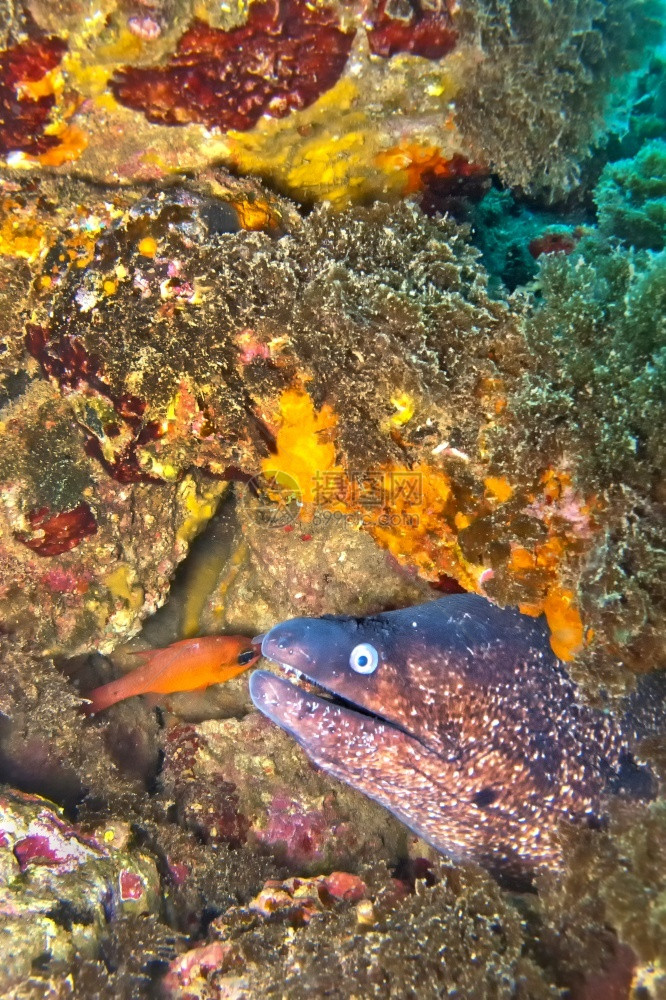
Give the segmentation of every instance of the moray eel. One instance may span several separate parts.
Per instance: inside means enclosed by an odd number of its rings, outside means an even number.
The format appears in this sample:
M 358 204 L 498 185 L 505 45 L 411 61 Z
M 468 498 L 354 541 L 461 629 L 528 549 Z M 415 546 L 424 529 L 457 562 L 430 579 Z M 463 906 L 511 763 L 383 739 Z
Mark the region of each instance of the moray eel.
M 340 616 L 292 619 L 271 629 L 262 639 L 262 654 L 317 687 L 296 685 L 270 671 L 256 670 L 249 680 L 254 705 L 292 735 L 319 767 L 381 803 L 413 831 L 454 860 L 474 861 L 509 880 L 529 880 L 537 869 L 562 865 L 558 828 L 563 821 L 601 822 L 605 794 L 627 789 L 642 797 L 653 795 L 653 777 L 633 761 L 625 728 L 608 714 L 585 704 L 564 666 L 551 651 L 546 622 L 495 606 L 478 595 L 460 594 L 419 606 L 363 618 Z

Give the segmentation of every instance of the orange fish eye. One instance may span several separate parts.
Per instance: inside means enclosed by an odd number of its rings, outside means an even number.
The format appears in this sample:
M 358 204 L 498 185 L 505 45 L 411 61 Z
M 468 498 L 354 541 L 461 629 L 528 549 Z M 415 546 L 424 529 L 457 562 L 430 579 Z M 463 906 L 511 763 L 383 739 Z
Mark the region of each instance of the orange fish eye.
M 237 661 L 238 665 L 246 665 L 250 663 L 257 655 L 253 648 L 246 650 L 242 651 L 237 657 Z

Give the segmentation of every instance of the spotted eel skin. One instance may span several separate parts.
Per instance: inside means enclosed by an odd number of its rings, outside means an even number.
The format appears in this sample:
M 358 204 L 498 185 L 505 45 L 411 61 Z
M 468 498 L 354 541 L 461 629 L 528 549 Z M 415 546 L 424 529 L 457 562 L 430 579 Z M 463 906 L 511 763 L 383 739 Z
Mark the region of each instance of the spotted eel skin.
M 459 594 L 418 606 L 368 617 L 326 616 L 317 619 L 297 618 L 275 626 L 262 639 L 262 654 L 311 683 L 304 687 L 266 670 L 255 671 L 249 684 L 254 705 L 294 737 L 318 766 L 385 806 L 413 831 L 453 859 L 475 861 L 499 875 L 528 879 L 540 868 L 561 866 L 562 860 L 558 831 L 563 821 L 602 823 L 604 799 L 610 791 L 649 797 L 654 793 L 652 774 L 633 762 L 628 724 L 586 704 L 565 668 L 551 650 L 545 621 L 498 608 L 479 595 Z

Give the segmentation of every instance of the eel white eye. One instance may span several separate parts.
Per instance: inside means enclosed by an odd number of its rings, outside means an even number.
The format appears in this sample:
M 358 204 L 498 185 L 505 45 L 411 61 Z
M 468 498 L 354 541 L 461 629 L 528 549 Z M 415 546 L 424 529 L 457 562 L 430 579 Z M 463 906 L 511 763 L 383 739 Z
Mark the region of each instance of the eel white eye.
M 351 653 L 349 663 L 352 669 L 361 674 L 370 674 L 377 668 L 379 660 L 378 653 L 374 646 L 368 643 L 362 643 L 354 647 Z

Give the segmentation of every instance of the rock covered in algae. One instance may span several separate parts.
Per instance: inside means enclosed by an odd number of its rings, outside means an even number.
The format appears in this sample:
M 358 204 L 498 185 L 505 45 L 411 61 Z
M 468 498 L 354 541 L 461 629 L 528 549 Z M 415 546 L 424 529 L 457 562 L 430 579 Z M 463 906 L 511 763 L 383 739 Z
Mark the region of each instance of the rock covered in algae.
M 633 253 L 591 234 L 569 255 L 543 259 L 540 274 L 541 302 L 526 322 L 527 352 L 539 362 L 529 366 L 508 404 L 518 440 L 512 435 L 510 448 L 520 459 L 523 469 L 553 450 L 571 456 L 571 485 L 550 508 L 554 517 L 577 517 L 570 501 L 581 491 L 591 499 L 592 547 L 583 565 L 578 587 L 584 618 L 595 633 L 585 657 L 588 666 L 621 662 L 638 671 L 665 664 L 661 619 L 665 600 L 663 547 L 660 542 L 664 513 L 664 441 L 660 430 L 666 416 L 662 390 L 666 347 L 666 261 L 665 254 Z M 600 680 L 612 683 L 612 671 L 602 669 Z
M 46 800 L 5 789 L 0 799 L 0 866 L 2 873 L 0 932 L 3 957 L 0 982 L 4 996 L 28 982 L 33 971 L 38 968 L 50 975 L 63 975 L 75 955 L 94 956 L 105 924 L 115 913 L 140 914 L 154 909 L 159 891 L 159 880 L 154 861 L 146 855 L 128 855 L 126 851 L 116 848 L 110 840 L 89 835 L 65 820 L 57 808 Z
M 4 181 L 1 293 L 3 297 L 2 359 L 3 409 L 0 477 L 3 481 L 0 612 L 5 628 L 52 650 L 71 653 L 95 646 L 108 650 L 138 626 L 138 621 L 164 599 L 174 568 L 185 553 L 192 538 L 213 512 L 226 484 L 201 477 L 192 467 L 155 471 L 140 465 L 136 454 L 141 445 L 178 428 L 177 438 L 198 412 L 192 398 L 160 426 L 144 416 L 146 403 L 130 390 L 117 393 L 105 377 L 97 357 L 108 349 L 98 338 L 91 356 L 77 339 L 64 335 L 55 348 L 46 343 L 44 326 L 59 290 L 73 269 L 83 281 L 97 240 L 142 197 L 138 191 L 103 192 L 85 185 L 48 180 L 39 184 Z M 212 227 L 241 225 L 229 198 L 208 199 Z M 246 185 L 234 185 L 241 209 L 254 199 Z M 80 289 L 76 310 L 91 311 L 90 299 Z M 258 219 L 269 218 L 268 202 L 262 201 Z M 123 268 L 121 252 L 115 262 Z
M 156 771 L 159 748 L 155 720 L 145 715 L 138 727 L 135 719 L 122 720 L 125 724 L 104 732 L 83 724 L 80 699 L 65 675 L 59 671 L 51 659 L 37 652 L 35 648 L 3 637 L 0 643 L 2 670 L 0 681 L 0 769 L 4 780 L 18 787 L 47 796 L 72 809 L 87 795 L 95 801 L 118 804 L 137 795 L 140 799 L 146 785 Z M 128 756 L 133 766 L 126 766 Z
M 384 0 L 343 5 L 299 0 L 220 5 L 181 0 L 143 4 L 112 0 L 99 4 L 23 0 L 8 11 L 0 69 L 0 102 L 4 112 L 0 152 L 13 166 L 42 165 L 66 171 L 74 161 L 79 174 L 99 180 L 147 180 L 221 161 L 239 172 L 267 177 L 273 185 L 305 202 L 329 200 L 340 205 L 454 183 L 481 169 L 493 169 L 509 184 L 560 195 L 570 190 L 591 143 L 604 129 L 603 110 L 616 79 L 635 64 L 642 45 L 659 39 L 658 9 L 651 2 L 573 0 L 549 6 L 534 0 L 445 0 L 423 8 L 416 3 L 393 7 Z
M 540 924 L 536 930 L 537 950 L 548 959 L 560 984 L 586 996 L 581 989 L 585 970 L 590 981 L 597 979 L 609 991 L 615 984 L 616 995 L 637 1000 L 643 996 L 660 1000 L 666 995 L 666 930 L 664 865 L 666 804 L 663 797 L 648 804 L 617 802 L 611 807 L 609 828 L 602 832 L 572 830 L 563 833 L 567 847 L 568 865 L 563 879 L 545 875 L 539 885 Z
M 55 628 L 60 649 L 79 649 L 93 636 L 108 647 L 162 598 L 174 564 L 223 491 L 222 479 L 264 475 L 263 494 L 279 507 L 296 488 L 306 518 L 323 509 L 351 518 L 401 561 L 434 582 L 452 576 L 463 587 L 547 616 L 558 656 L 571 659 L 586 638 L 608 656 L 610 630 L 619 628 L 631 644 L 642 625 L 629 608 L 612 621 L 602 614 L 608 594 L 605 571 L 586 587 L 586 616 L 581 616 L 581 580 L 613 559 L 609 546 L 630 506 L 642 528 L 628 544 L 638 554 L 660 504 L 658 482 L 638 474 L 637 453 L 626 449 L 644 423 L 657 423 L 656 371 L 664 332 L 658 322 L 645 337 L 643 316 L 660 303 L 661 265 L 646 259 L 632 279 L 631 308 L 626 305 L 628 258 L 602 242 L 585 270 L 569 265 L 573 283 L 584 280 L 596 289 L 586 304 L 547 277 L 565 273 L 562 260 L 543 265 L 545 302 L 523 294 L 493 299 L 467 232 L 450 220 L 429 220 L 413 208 L 377 206 L 333 215 L 319 208 L 305 220 L 257 187 L 210 175 L 195 183 L 140 193 L 93 192 L 101 214 L 57 216 L 60 228 L 46 242 L 28 298 L 23 340 L 11 339 L 8 377 L 25 365 L 33 377 L 10 404 L 11 454 L 5 463 L 7 586 L 22 602 L 53 609 L 40 617 L 40 629 Z M 573 371 L 606 369 L 590 398 L 589 419 L 576 421 L 561 389 L 559 314 L 567 314 L 564 362 Z M 590 321 L 602 329 L 610 305 L 632 329 L 622 349 L 636 378 L 627 390 L 623 365 L 608 364 L 607 339 L 584 342 Z M 639 590 L 644 617 L 652 622 L 662 598 L 649 551 L 630 586 Z M 65 574 L 56 600 L 42 581 L 45 558 Z M 609 480 L 608 463 L 622 459 L 622 485 Z M 601 478 L 589 462 L 597 453 L 607 465 Z M 132 545 L 120 541 L 133 516 Z M 634 417 L 618 401 L 631 394 Z M 24 451 L 19 438 L 33 440 L 34 450 Z M 656 646 L 644 666 L 658 662 Z
M 239 528 L 232 557 L 215 581 L 201 609 L 201 622 L 208 631 L 248 628 L 247 616 L 250 610 L 256 630 L 266 631 L 278 622 L 298 615 L 349 614 L 367 615 L 392 607 L 407 606 L 436 598 L 439 594 L 412 570 L 403 567 L 365 532 L 359 531 L 355 520 L 333 511 L 315 509 L 310 520 L 300 521 L 298 508 L 287 509 L 255 497 L 248 488 L 237 502 L 235 514 Z
M 535 962 L 524 954 L 524 927 L 519 911 L 505 898 L 487 876 L 473 869 L 436 865 L 416 882 L 390 878 L 379 864 L 365 870 L 362 884 L 346 882 L 347 894 L 338 894 L 342 879 L 336 872 L 323 881 L 303 880 L 269 884 L 248 906 L 232 908 L 211 924 L 209 943 L 174 961 L 164 981 L 168 997 L 178 1000 L 190 996 L 210 1000 L 233 995 L 241 1000 L 255 996 L 301 998 L 318 995 L 339 999 L 355 997 L 430 998 L 452 995 L 466 999 L 486 997 L 543 1000 L 559 995 Z
M 235 847 L 245 843 L 254 853 L 271 855 L 291 873 L 322 872 L 338 867 L 357 869 L 359 864 L 377 857 L 395 861 L 405 849 L 405 830 L 381 809 L 345 786 L 331 783 L 313 767 L 287 737 L 254 711 L 243 719 L 212 720 L 195 726 L 176 723 L 165 734 L 165 761 L 159 781 L 164 794 L 173 801 L 179 823 L 213 845 L 228 844 Z

